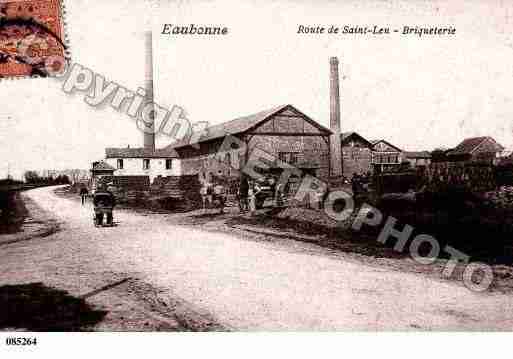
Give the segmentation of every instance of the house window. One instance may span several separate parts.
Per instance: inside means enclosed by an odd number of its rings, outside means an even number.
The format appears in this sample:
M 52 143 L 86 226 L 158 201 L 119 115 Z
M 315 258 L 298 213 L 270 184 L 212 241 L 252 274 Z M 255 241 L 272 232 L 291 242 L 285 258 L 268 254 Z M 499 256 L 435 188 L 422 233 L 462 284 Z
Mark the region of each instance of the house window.
M 293 165 L 297 164 L 298 160 L 298 154 L 296 153 L 290 153 L 290 161 L 289 163 Z
M 150 159 L 143 159 L 143 170 L 149 170 L 150 168 Z
M 123 169 L 123 159 L 117 159 L 117 169 Z
M 297 164 L 298 160 L 298 153 L 294 152 L 279 152 L 278 155 L 278 159 L 283 162 L 294 165 L 295 164 Z
M 172 169 L 172 159 L 166 159 L 165 167 L 167 171 L 168 170 Z

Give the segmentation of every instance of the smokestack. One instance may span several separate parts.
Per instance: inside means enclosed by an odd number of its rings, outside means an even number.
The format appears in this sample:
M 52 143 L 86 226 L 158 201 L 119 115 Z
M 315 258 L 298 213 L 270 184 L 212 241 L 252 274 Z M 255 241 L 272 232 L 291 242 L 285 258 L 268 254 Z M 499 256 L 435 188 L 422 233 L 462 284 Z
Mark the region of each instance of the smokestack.
M 145 34 L 145 49 L 146 53 L 145 60 L 145 82 L 146 98 L 147 102 L 152 103 L 154 102 L 153 73 L 153 67 L 152 44 L 152 32 L 148 30 Z M 147 151 L 154 152 L 155 150 L 154 117 L 150 115 L 152 122 L 151 126 L 146 127 L 148 131 L 144 131 L 144 149 Z
M 331 57 L 330 60 L 330 128 L 333 133 L 330 140 L 331 164 L 331 175 L 335 177 L 342 176 L 343 172 L 342 167 L 341 135 L 340 112 L 339 80 L 338 65 L 338 59 L 335 57 Z

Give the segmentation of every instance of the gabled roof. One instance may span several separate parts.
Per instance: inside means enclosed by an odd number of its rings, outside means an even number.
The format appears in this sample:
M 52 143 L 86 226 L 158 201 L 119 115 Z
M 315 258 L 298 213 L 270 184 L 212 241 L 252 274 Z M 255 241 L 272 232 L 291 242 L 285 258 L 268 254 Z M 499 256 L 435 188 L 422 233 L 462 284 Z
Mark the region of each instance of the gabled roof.
M 487 136 L 483 136 L 477 137 L 468 138 L 464 140 L 457 146 L 453 149 L 447 152 L 448 155 L 460 155 L 471 154 L 480 146 L 486 141 L 490 140 L 495 144 L 498 152 L 503 150 L 504 148 L 499 144 L 491 137 Z
M 382 142 L 395 149 L 399 152 L 404 152 L 401 149 L 396 146 L 393 145 L 387 141 L 383 139 L 379 139 L 377 140 L 371 140 L 370 143 L 374 146 L 375 146 L 379 143 Z
M 405 152 L 405 157 L 414 159 L 417 158 L 431 158 L 431 153 L 428 151 L 409 151 Z
M 98 171 L 102 170 L 107 171 L 113 171 L 116 169 L 104 161 L 98 161 L 92 163 L 92 170 Z
M 190 142 L 188 138 L 176 142 L 165 148 L 167 149 L 174 148 L 178 148 L 197 143 L 205 142 L 224 137 L 224 136 L 240 134 L 248 131 L 254 128 L 268 119 L 272 116 L 276 115 L 285 110 L 290 109 L 300 114 L 309 122 L 323 132 L 330 134 L 331 131 L 314 121 L 290 104 L 279 106 L 250 115 L 237 118 L 233 120 L 216 125 L 211 126 L 206 129 L 206 134 L 202 136 L 194 142 Z
M 345 142 L 350 140 L 350 138 L 354 138 L 355 137 L 368 145 L 366 146 L 372 147 L 373 145 L 370 141 L 366 140 L 363 136 L 360 135 L 356 132 L 352 131 L 350 132 L 345 132 L 341 133 L 340 138 L 341 136 L 341 143 L 344 144 Z
M 105 148 L 106 158 L 174 158 L 178 157 L 175 151 L 171 149 L 163 148 L 165 149 L 156 149 L 154 152 L 146 150 L 145 148 L 133 148 L 128 147 L 124 148 Z

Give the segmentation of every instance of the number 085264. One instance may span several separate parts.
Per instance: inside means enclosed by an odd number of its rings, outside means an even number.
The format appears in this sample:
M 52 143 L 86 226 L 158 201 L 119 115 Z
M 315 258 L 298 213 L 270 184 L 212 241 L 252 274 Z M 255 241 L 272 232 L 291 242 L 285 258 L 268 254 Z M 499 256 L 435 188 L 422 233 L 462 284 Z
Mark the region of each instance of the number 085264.
M 7 337 L 6 340 L 6 345 L 17 345 L 22 346 L 37 345 L 37 338 L 35 337 Z

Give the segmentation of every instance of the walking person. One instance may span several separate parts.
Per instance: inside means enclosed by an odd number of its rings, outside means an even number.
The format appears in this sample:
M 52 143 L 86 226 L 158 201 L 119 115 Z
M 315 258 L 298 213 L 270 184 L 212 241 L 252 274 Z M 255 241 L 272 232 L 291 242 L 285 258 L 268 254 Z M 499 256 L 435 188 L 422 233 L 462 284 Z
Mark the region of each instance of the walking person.
M 85 186 L 81 186 L 83 187 L 80 189 L 81 202 L 82 206 L 86 203 L 87 195 L 88 195 L 88 191 L 86 187 Z

